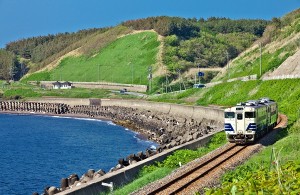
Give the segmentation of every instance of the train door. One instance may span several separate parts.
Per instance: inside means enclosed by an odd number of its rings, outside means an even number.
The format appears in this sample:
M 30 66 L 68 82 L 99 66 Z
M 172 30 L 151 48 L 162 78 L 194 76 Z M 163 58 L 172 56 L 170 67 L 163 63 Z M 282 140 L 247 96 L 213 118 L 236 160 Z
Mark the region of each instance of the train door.
M 244 112 L 237 112 L 236 115 L 236 131 L 237 129 L 236 133 L 239 134 L 244 134 L 245 132 L 245 123 L 244 116 Z
M 271 119 L 271 110 L 270 105 L 267 105 L 266 111 L 267 113 L 266 130 L 269 131 L 269 127 Z

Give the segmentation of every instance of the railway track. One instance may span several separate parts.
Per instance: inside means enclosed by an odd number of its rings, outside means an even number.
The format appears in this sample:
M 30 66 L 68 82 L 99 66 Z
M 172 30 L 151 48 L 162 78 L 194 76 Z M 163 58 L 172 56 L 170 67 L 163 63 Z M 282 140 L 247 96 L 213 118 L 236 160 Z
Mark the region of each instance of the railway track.
M 276 139 L 276 135 L 278 131 L 282 128 L 286 127 L 287 123 L 287 116 L 280 114 L 277 122 L 277 126 L 265 136 L 259 140 L 255 143 L 247 146 L 237 145 L 229 143 L 218 149 L 208 154 L 185 165 L 178 169 L 168 176 L 162 179 L 152 183 L 141 189 L 131 194 L 185 194 L 193 194 L 196 192 L 203 192 L 204 188 L 214 186 L 218 184 L 220 176 L 225 173 L 226 170 L 232 169 L 242 163 L 251 156 L 261 150 L 265 146 L 272 144 Z
M 209 158 L 204 160 L 196 165 L 197 166 L 193 166 L 184 173 L 175 177 L 167 182 L 152 190 L 146 193 L 150 195 L 157 194 L 186 194 L 186 192 L 190 190 L 188 188 L 198 181 L 209 173 L 214 171 L 214 169 L 219 168 L 227 161 L 232 157 L 245 149 L 248 146 L 241 146 L 233 144 L 228 144 L 228 146 L 223 149 L 219 151 Z

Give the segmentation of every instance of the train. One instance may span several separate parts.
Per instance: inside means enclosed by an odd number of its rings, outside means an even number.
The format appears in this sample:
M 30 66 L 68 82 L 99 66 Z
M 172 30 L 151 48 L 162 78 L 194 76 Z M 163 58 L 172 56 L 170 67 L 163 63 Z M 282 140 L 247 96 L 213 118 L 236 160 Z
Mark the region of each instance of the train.
M 236 104 L 237 105 L 232 107 L 224 109 L 224 128 L 226 135 L 227 140 L 232 143 L 243 144 L 252 143 L 263 136 L 269 131 L 273 129 L 277 125 L 278 111 L 278 107 L 276 102 L 266 97 L 255 100 L 250 100 Z

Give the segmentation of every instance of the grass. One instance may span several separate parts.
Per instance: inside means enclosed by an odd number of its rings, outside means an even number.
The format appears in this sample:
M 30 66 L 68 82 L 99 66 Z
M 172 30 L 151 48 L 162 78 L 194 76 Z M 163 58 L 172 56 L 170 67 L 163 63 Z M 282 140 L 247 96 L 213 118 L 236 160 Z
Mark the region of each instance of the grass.
M 136 34 L 128 35 L 118 39 L 102 49 L 95 55 L 87 57 L 83 55 L 78 57 L 68 57 L 63 59 L 57 68 L 49 72 L 37 73 L 33 74 L 23 81 L 34 80 L 54 80 L 82 81 L 89 82 L 102 81 L 122 83 L 147 84 L 148 68 L 156 63 L 156 59 L 159 43 L 157 40 L 157 34 L 153 32 L 144 32 Z
M 300 152 L 300 120 L 294 127 L 298 130 L 288 136 L 284 137 L 276 142 L 275 144 L 267 147 L 261 152 L 253 157 L 242 165 L 238 167 L 234 170 L 227 173 L 222 177 L 222 186 L 217 188 L 207 189 L 206 194 L 230 194 L 233 190 L 236 193 L 243 193 L 250 194 L 255 192 L 259 192 L 259 194 L 299 194 L 300 192 L 299 188 L 300 178 L 300 162 L 299 158 Z
M 113 193 L 115 194 L 113 195 L 120 195 L 129 194 L 134 191 L 152 182 L 162 178 L 167 175 L 170 174 L 173 169 L 165 167 L 163 168 L 158 168 L 152 172 L 144 176 L 137 179 L 132 183 L 123 187 L 123 188 L 115 190 Z
M 180 91 L 172 93 L 166 93 L 157 95 L 153 95 L 148 98 L 148 100 L 152 101 L 161 102 L 176 103 L 181 104 L 185 104 L 189 103 L 185 101 L 185 98 L 189 98 L 189 97 L 193 96 L 201 91 L 203 89 L 192 88 L 181 92 Z
M 126 98 L 137 98 L 137 97 L 129 95 L 124 95 L 117 93 L 113 93 L 109 90 L 103 89 L 96 89 L 74 88 L 70 89 L 72 90 L 68 90 L 60 89 L 61 90 L 53 89 L 44 89 L 38 86 L 35 86 L 27 84 L 20 82 L 16 82 L 9 85 L 5 87 L 6 88 L 1 89 L 3 98 L 9 99 L 22 98 L 26 99 L 27 98 L 37 98 L 45 96 L 57 97 L 72 98 Z
M 44 72 L 40 72 L 32 74 L 29 76 L 24 78 L 23 77 L 21 81 L 25 83 L 29 81 L 45 81 L 50 80 L 50 73 L 45 71 Z

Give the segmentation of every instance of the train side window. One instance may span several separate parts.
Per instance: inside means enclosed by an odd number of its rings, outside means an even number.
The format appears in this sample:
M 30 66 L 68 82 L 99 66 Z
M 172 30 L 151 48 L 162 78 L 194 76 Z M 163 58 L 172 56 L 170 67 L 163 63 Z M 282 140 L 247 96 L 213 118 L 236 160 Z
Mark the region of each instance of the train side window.
M 238 120 L 242 120 L 243 118 L 243 114 L 237 114 L 237 118 Z
M 233 112 L 225 112 L 225 118 L 235 118 L 235 113 Z
M 255 118 L 255 112 L 245 112 L 245 118 Z

